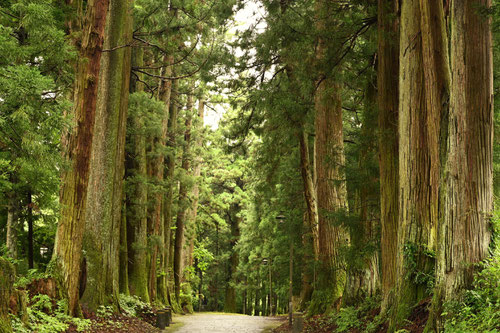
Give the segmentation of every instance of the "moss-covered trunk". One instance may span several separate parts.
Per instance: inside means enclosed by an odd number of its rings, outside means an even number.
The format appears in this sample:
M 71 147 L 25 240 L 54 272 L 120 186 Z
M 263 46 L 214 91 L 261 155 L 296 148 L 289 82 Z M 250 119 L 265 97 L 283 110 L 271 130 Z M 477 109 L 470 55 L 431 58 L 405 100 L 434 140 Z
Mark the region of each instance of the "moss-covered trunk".
M 94 129 L 102 50 L 105 26 L 109 0 L 88 0 L 79 37 L 78 46 L 79 57 L 77 63 L 73 102 L 73 117 L 75 126 L 67 138 L 65 150 L 69 165 L 68 169 L 63 171 L 60 195 L 61 212 L 56 235 L 55 246 L 51 267 L 53 273 L 60 275 L 60 281 L 68 297 L 68 310 L 71 315 L 79 314 L 79 283 L 83 235 L 85 227 L 86 205 Z
M 87 266 L 87 284 L 80 302 L 91 311 L 96 311 L 99 306 L 105 304 L 111 304 L 118 308 L 119 280 L 119 253 L 123 190 L 125 138 L 131 64 L 131 48 L 120 48 L 104 53 L 101 58 L 100 77 L 97 100 L 96 113 L 96 121 L 90 166 L 89 187 L 87 199 L 85 232 L 83 245 Z M 110 3 L 105 34 L 104 48 L 110 50 L 116 47 L 130 43 L 132 36 L 132 23 L 130 0 L 117 0 Z
M 444 302 L 459 301 L 464 295 L 464 291 L 472 287 L 476 264 L 487 257 L 491 235 L 489 223 L 493 208 L 493 89 L 493 81 L 491 19 L 480 13 L 479 8 L 491 8 L 491 0 L 468 1 L 453 1 L 451 7 L 451 61 L 452 77 L 450 110 L 445 171 L 443 205 L 444 214 L 438 233 L 438 245 L 436 286 L 430 319 L 427 326 L 427 330 L 442 331 L 446 317 L 442 315 Z
M 119 290 L 120 294 L 129 295 L 128 270 L 128 252 L 127 229 L 126 204 L 124 201 L 122 208 L 120 230 L 120 236 L 119 259 Z M 123 193 L 124 197 L 125 202 L 125 193 Z
M 399 0 L 378 0 L 378 60 L 377 77 L 378 99 L 378 133 L 379 153 L 380 185 L 381 265 L 382 311 L 386 310 L 395 285 L 398 223 L 399 218 L 398 211 L 398 115 L 399 93 L 399 16 Z
M 443 4 L 432 0 L 422 0 L 418 2 L 403 2 L 401 13 L 399 109 L 399 225 L 396 270 L 396 298 L 390 327 L 393 331 L 409 314 L 412 307 L 429 295 L 430 288 L 434 282 L 434 262 L 439 214 L 440 156 L 440 137 L 441 121 L 445 121 L 448 109 L 449 91 L 449 68 Z
M 10 192 L 7 197 L 8 202 L 7 205 L 6 245 L 7 246 L 8 256 L 14 259 L 18 258 L 17 242 L 18 240 L 18 225 L 19 199 L 15 192 Z
M 308 220 L 307 228 L 311 231 L 314 256 L 314 260 L 318 260 L 319 256 L 319 245 L 318 222 L 318 204 L 316 194 L 316 188 L 313 179 L 313 167 L 310 158 L 308 134 L 306 132 L 304 128 L 302 128 L 298 135 L 300 154 L 300 169 L 303 183 L 304 195 L 307 211 L 307 222 Z
M 9 314 L 9 302 L 11 295 L 13 292 L 13 285 L 15 281 L 15 269 L 13 265 L 8 261 L 0 256 L 0 333 L 8 333 L 12 332 L 11 321 Z

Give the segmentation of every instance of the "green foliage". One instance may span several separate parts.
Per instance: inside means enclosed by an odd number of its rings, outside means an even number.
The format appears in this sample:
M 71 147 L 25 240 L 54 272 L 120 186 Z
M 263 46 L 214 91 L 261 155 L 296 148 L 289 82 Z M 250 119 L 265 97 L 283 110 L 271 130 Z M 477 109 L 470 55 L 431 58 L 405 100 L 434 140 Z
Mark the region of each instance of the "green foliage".
M 353 328 L 357 328 L 361 325 L 361 321 L 359 319 L 359 312 L 357 308 L 351 307 L 346 307 L 348 308 L 343 308 L 336 314 L 332 318 L 335 322 L 337 324 L 337 328 L 336 332 L 345 332 Z
M 23 288 L 25 287 L 33 281 L 35 280 L 42 279 L 48 277 L 48 275 L 46 272 L 42 272 L 37 269 L 31 269 L 27 271 L 27 274 L 21 275 L 20 275 L 14 285 L 17 288 Z
M 185 282 L 187 283 L 181 283 L 180 296 L 179 301 L 180 305 L 183 309 L 186 308 L 188 309 L 188 312 L 192 312 L 193 304 L 194 306 L 196 304 L 197 298 L 193 296 L 193 292 L 190 282 Z
M 109 305 L 100 305 L 97 310 L 96 313 L 97 316 L 103 318 L 111 318 L 114 312 L 114 310 L 113 306 Z
M 73 78 L 72 61 L 76 54 L 66 36 L 63 13 L 61 3 L 55 0 L 6 0 L 1 2 L 0 23 L 0 202 L 3 208 L 8 196 L 16 196 L 17 211 L 21 223 L 26 221 L 26 193 L 32 193 L 34 218 L 35 244 L 42 244 L 52 250 L 55 226 L 54 212 L 58 211 L 58 197 L 60 173 L 64 166 L 61 160 L 61 135 L 70 124 L 63 114 L 72 108 L 67 98 Z M 15 229 L 18 233 L 18 248 L 27 249 L 26 234 L 20 223 Z M 34 250 L 35 262 L 40 262 L 42 267 L 49 259 L 40 257 L 39 252 Z M 20 274 L 28 268 L 24 261 L 17 267 Z M 27 255 L 20 251 L 20 259 Z M 7 215 L 2 207 L 2 215 Z M 4 221 L 0 221 L 0 231 Z
M 428 249 L 428 247 L 422 244 L 406 243 L 403 250 L 404 258 L 404 264 L 407 270 L 407 279 L 413 279 L 415 284 L 425 286 L 428 294 L 432 293 L 435 283 L 435 271 L 431 267 L 434 265 L 428 265 L 422 268 L 419 262 L 426 261 L 434 262 L 436 255 L 433 250 Z
M 445 328 L 445 332 L 461 333 L 470 332 L 498 332 L 500 325 L 500 255 L 485 261 L 483 270 L 476 275 L 473 289 L 465 291 L 462 301 L 452 302 L 445 304 L 445 310 L 442 315 L 446 317 Z
M 139 297 L 130 295 L 120 294 L 119 301 L 120 307 L 124 314 L 128 315 L 126 316 L 136 317 L 142 314 L 148 313 L 152 313 L 152 308 L 150 304 L 142 301 Z
M 203 247 L 203 244 L 200 245 L 195 247 L 193 254 L 193 256 L 197 261 L 197 268 L 203 272 L 205 272 L 208 268 L 210 264 L 214 259 L 213 253 L 210 252 L 210 251 Z
M 27 307 L 28 315 L 28 322 L 26 325 L 21 322 L 19 318 L 12 316 L 12 322 L 13 328 L 16 333 L 35 332 L 42 333 L 65 332 L 72 324 L 78 332 L 82 332 L 90 328 L 91 324 L 90 320 L 86 319 L 76 318 L 67 315 L 67 301 L 63 300 L 55 301 L 51 299 L 46 295 L 41 294 L 35 296 L 31 301 L 31 306 Z

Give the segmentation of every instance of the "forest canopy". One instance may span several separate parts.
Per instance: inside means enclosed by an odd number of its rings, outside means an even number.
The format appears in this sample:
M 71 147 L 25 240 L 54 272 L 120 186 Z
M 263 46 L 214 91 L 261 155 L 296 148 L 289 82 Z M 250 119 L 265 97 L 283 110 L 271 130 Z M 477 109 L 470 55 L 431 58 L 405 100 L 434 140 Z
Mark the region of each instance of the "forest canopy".
M 500 8 L 496 0 L 85 0 L 0 0 L 0 332 L 158 332 L 156 318 L 166 306 L 177 315 L 208 311 L 279 317 L 284 322 L 274 332 L 285 332 L 304 315 L 304 332 L 497 332 L 500 328 L 500 212 L 496 206 L 500 193 L 500 144 L 494 133 L 499 124 Z

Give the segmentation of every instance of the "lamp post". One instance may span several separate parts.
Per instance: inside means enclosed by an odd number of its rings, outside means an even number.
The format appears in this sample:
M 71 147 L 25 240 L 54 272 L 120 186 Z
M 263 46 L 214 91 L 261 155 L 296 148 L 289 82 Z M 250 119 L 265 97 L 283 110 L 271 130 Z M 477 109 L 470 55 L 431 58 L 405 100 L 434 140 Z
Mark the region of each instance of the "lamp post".
M 293 306 L 292 302 L 293 290 L 293 247 L 292 230 L 291 225 L 289 222 L 290 240 L 290 248 L 289 269 L 289 322 L 289 327 L 292 328 L 293 319 L 292 314 L 293 316 Z M 279 223 L 284 223 L 285 221 L 285 217 L 282 213 L 275 218 L 277 219 Z

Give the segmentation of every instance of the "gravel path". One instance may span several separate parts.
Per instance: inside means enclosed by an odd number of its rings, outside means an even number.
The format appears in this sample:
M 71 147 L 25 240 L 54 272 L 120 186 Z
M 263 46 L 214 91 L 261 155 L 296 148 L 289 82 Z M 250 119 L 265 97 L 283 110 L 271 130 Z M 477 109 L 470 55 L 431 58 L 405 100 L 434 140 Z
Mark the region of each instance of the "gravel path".
M 184 324 L 179 330 L 172 331 L 176 333 L 256 333 L 263 332 L 265 328 L 274 327 L 278 326 L 283 321 L 280 319 L 265 317 L 252 316 L 229 314 L 207 313 L 198 314 L 185 316 L 177 316 L 173 318 L 173 323 L 180 322 Z

